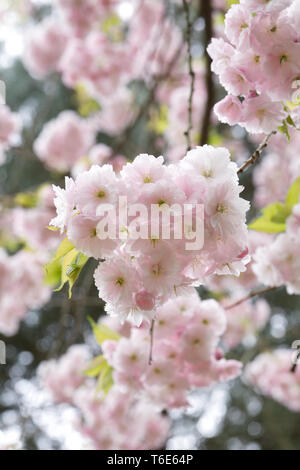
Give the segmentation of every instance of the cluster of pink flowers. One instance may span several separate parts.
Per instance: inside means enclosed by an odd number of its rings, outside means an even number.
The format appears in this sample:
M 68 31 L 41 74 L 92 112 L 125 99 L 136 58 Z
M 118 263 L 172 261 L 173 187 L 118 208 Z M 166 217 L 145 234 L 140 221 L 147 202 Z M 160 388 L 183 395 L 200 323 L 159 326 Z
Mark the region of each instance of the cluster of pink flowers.
M 13 335 L 18 331 L 19 323 L 24 317 L 29 309 L 38 309 L 50 299 L 51 292 L 50 288 L 44 285 L 44 265 L 45 260 L 40 254 L 22 250 L 9 257 L 2 248 L 0 254 L 0 331 L 7 336 Z
M 165 2 L 158 0 L 134 1 L 125 5 L 115 0 L 99 1 L 89 0 L 85 2 L 56 0 L 52 15 L 31 29 L 28 35 L 24 59 L 24 64 L 33 76 L 41 79 L 54 70 L 59 72 L 65 85 L 72 88 L 83 87 L 88 95 L 98 102 L 101 109 L 94 113 L 95 130 L 116 136 L 132 123 L 137 114 L 135 95 L 131 86 L 132 82 L 143 80 L 150 90 L 156 81 L 154 96 L 170 107 L 169 118 L 169 131 L 166 138 L 173 149 L 170 154 L 173 159 L 184 155 L 185 138 L 181 123 L 183 117 L 187 123 L 186 101 L 189 91 L 189 77 L 183 59 L 183 39 L 181 29 L 168 17 Z M 205 98 L 203 78 L 199 73 L 196 82 L 194 126 L 198 130 Z M 51 167 L 60 170 L 70 168 L 71 160 L 63 164 L 65 158 L 61 157 L 61 165 L 55 154 L 52 159 L 46 157 L 43 148 L 37 154 Z M 43 133 L 41 147 L 48 146 L 46 137 Z M 167 93 L 163 90 L 165 82 L 171 93 Z M 182 149 L 176 151 L 177 140 Z
M 214 275 L 209 278 L 206 285 L 210 290 L 219 293 L 223 293 L 227 297 L 234 297 L 237 301 L 237 297 L 242 298 L 246 295 L 248 291 L 256 287 L 258 283 L 257 277 L 253 270 L 254 262 L 253 258 L 258 248 L 268 245 L 272 242 L 274 238 L 272 235 L 260 232 L 249 230 L 248 233 L 248 248 L 250 259 L 245 271 L 241 272 L 239 276 L 227 275 Z M 234 299 L 233 301 L 229 303 L 234 303 Z
M 79 159 L 88 155 L 89 151 L 93 145 L 95 140 L 95 132 L 93 124 L 88 120 L 82 119 L 74 111 L 64 111 L 57 117 L 45 125 L 41 133 L 34 144 L 34 149 L 37 155 L 49 168 L 63 172 L 68 172 Z
M 167 438 L 170 426 L 168 418 L 163 416 L 158 407 L 142 396 L 136 397 L 129 393 L 114 387 L 106 398 L 96 394 L 94 380 L 85 377 L 84 372 L 89 356 L 88 348 L 84 345 L 75 345 L 70 348 L 65 355 L 58 360 L 51 360 L 41 364 L 38 371 L 38 375 L 42 385 L 50 393 L 52 400 L 56 403 L 67 403 L 73 406 L 78 410 L 79 418 L 75 421 L 74 426 L 82 435 L 88 438 L 88 442 L 91 448 L 102 450 L 120 450 L 133 449 L 137 450 L 162 448 Z
M 105 15 L 113 12 L 115 7 L 120 3 L 120 0 L 78 0 L 54 0 L 54 5 L 57 9 L 57 13 L 61 16 L 64 26 L 68 28 L 70 34 L 78 37 L 83 36 L 89 31 L 97 27 Z
M 256 252 L 254 259 L 255 263 L 253 269 L 256 274 L 258 279 L 261 283 L 271 287 L 277 287 L 285 285 L 289 294 L 300 294 L 300 265 L 299 256 L 300 252 L 299 239 L 299 234 L 296 238 L 288 232 L 279 235 L 271 245 L 259 248 Z
M 60 59 L 64 51 L 66 43 L 66 36 L 63 28 L 55 19 L 50 17 L 45 19 L 34 28 L 30 28 L 30 32 L 27 37 L 27 42 L 23 59 L 25 65 L 30 72 L 35 78 L 42 79 L 51 72 L 55 71 L 58 65 Z
M 74 392 L 77 388 L 83 384 L 86 379 L 84 374 L 84 370 L 90 358 L 88 347 L 85 345 L 73 345 L 68 350 L 68 352 L 57 360 L 54 359 L 41 363 L 38 369 L 38 376 L 46 389 L 51 392 L 51 397 L 55 403 L 72 403 Z
M 265 326 L 270 316 L 271 310 L 269 304 L 264 299 L 260 299 L 254 303 L 247 301 L 235 307 L 226 310 L 227 328 L 223 337 L 223 341 L 229 348 L 233 348 L 249 338 L 257 335 Z M 234 304 L 234 302 L 239 300 L 241 296 L 232 297 L 221 303 L 225 307 Z
M 74 403 L 81 413 L 81 419 L 77 426 L 78 430 L 91 441 L 92 447 L 98 450 L 136 450 L 159 449 L 163 448 L 167 439 L 170 428 L 170 423 L 168 418 L 162 415 L 159 409 L 152 403 L 143 397 L 135 398 L 130 394 L 116 388 L 110 391 L 104 401 L 99 401 L 95 395 L 94 386 L 80 388 L 74 398 Z
M 286 137 L 279 133 L 271 137 L 267 149 L 267 153 L 258 165 L 254 168 L 253 175 L 253 181 L 255 189 L 254 198 L 255 205 L 258 207 L 264 207 L 271 203 L 278 202 L 284 202 L 287 190 L 300 173 L 300 164 L 298 156 L 300 149 L 300 134 L 298 130 L 290 128 L 290 141 L 288 144 Z
M 113 378 L 116 387 L 132 393 L 142 393 L 158 405 L 168 408 L 175 408 L 187 405 L 188 392 L 195 387 L 205 387 L 221 381 L 226 381 L 235 377 L 240 373 L 241 365 L 238 361 L 225 359 L 222 352 L 217 346 L 226 328 L 226 318 L 225 313 L 221 306 L 214 300 L 201 301 L 196 292 L 192 292 L 188 295 L 180 296 L 167 302 L 157 310 L 154 330 L 153 363 L 149 365 L 150 336 L 146 323 L 139 328 L 133 328 L 117 341 L 107 340 L 102 345 L 104 356 L 113 368 Z
M 284 107 L 283 100 L 297 101 L 300 88 L 300 40 L 299 31 L 300 15 L 299 2 L 295 0 L 272 1 L 271 2 L 242 0 L 239 5 L 232 5 L 225 18 L 225 30 L 226 40 L 221 38 L 212 40 L 208 50 L 213 60 L 212 68 L 227 91 L 227 96 L 215 106 L 215 111 L 220 121 L 232 125 L 237 123 L 243 126 L 251 133 L 269 133 L 275 130 L 288 115 Z
M 47 259 L 55 251 L 60 241 L 56 234 L 47 228 L 49 221 L 55 214 L 55 209 L 53 203 L 54 194 L 51 185 L 45 184 L 37 192 L 36 196 L 37 200 L 35 205 L 29 208 L 17 207 L 4 211 L 0 221 L 0 230 L 1 236 L 5 239 L 10 239 L 18 243 L 23 243 L 27 248 L 42 253 L 42 258 Z
M 227 328 L 222 338 L 225 345 L 229 348 L 233 348 L 242 343 L 247 346 L 248 340 L 252 341 L 266 325 L 271 313 L 271 309 L 268 303 L 262 299 L 252 302 L 250 300 L 238 303 L 241 300 L 247 298 L 250 290 L 255 290 L 260 282 L 254 270 L 255 262 L 254 260 L 257 250 L 270 246 L 274 240 L 274 236 L 269 234 L 249 230 L 248 235 L 248 247 L 251 258 L 250 262 L 246 265 L 246 270 L 237 277 L 231 275 L 211 276 L 205 286 L 219 298 L 221 304 L 225 310 L 227 322 Z M 236 307 L 230 307 L 237 303 Z
M 60 236 L 46 228 L 50 218 L 56 214 L 53 203 L 53 191 L 51 185 L 44 185 L 35 193 L 27 195 L 33 199 L 32 207 L 15 207 L 2 210 L 0 216 L 0 233 L 1 243 L 15 254 L 10 255 L 1 247 L 0 290 L 0 331 L 7 336 L 17 333 L 20 321 L 24 319 L 28 310 L 40 308 L 49 301 L 51 294 L 51 288 L 45 285 L 45 263 L 47 263 L 60 242 Z
M 119 173 L 127 161 L 127 160 L 124 156 L 119 154 L 115 155 L 112 148 L 105 144 L 95 144 L 91 149 L 88 155 L 80 159 L 72 166 L 71 170 L 71 174 L 74 179 L 82 172 L 89 169 L 94 165 L 98 165 L 101 166 L 105 164 L 111 164 L 115 172 Z
M 95 381 L 82 375 L 89 355 L 87 346 L 77 345 L 70 348 L 65 356 L 56 361 L 52 360 L 41 364 L 38 374 L 43 386 L 50 392 L 53 400 L 57 403 L 65 402 L 75 406 L 80 412 L 80 420 L 77 424 L 79 431 L 90 439 L 94 448 L 101 449 L 139 449 L 160 448 L 166 440 L 169 429 L 169 420 L 161 414 L 163 410 L 188 406 L 188 392 L 197 387 L 205 387 L 221 381 L 227 381 L 240 375 L 241 363 L 234 360 L 226 360 L 218 346 L 220 339 L 226 328 L 225 312 L 215 300 L 201 301 L 195 291 L 187 295 L 170 300 L 158 309 L 154 333 L 153 363 L 149 365 L 150 338 L 147 324 L 143 323 L 139 329 L 126 322 L 122 325 L 114 319 L 107 317 L 104 321 L 105 325 L 116 328 L 120 336 L 118 340 L 107 340 L 102 343 L 104 357 L 113 369 L 113 385 L 107 397 L 95 394 Z
M 246 382 L 258 389 L 261 393 L 274 399 L 294 411 L 300 411 L 300 369 L 298 366 L 294 372 L 290 371 L 295 357 L 295 352 L 287 349 L 279 349 L 272 352 L 263 353 L 256 357 L 254 361 L 247 365 L 244 375 Z
M 259 247 L 256 251 L 253 257 L 254 261 L 253 270 L 260 282 L 268 286 L 278 287 L 285 284 L 288 294 L 300 294 L 300 263 L 299 259 L 300 249 L 299 241 L 300 227 L 300 202 L 292 208 L 292 214 L 286 219 L 286 231 L 280 234 L 268 245 Z
M 11 147 L 14 142 L 16 136 L 19 134 L 21 127 L 19 116 L 11 111 L 8 106 L 0 103 L 0 164 L 5 161 L 5 152 Z
M 163 158 L 145 154 L 137 156 L 134 161 L 125 165 L 118 176 L 114 172 L 111 165 L 93 166 L 90 170 L 80 173 L 75 180 L 67 177 L 65 190 L 55 186 L 57 215 L 50 223 L 66 232 L 68 237 L 78 250 L 101 261 L 94 275 L 100 296 L 106 303 L 106 311 L 123 319 L 130 315 L 137 324 L 144 318 L 152 318 L 157 307 L 178 294 L 180 289 L 203 283 L 212 274 L 238 274 L 245 270 L 245 264 L 249 261 L 245 217 L 249 204 L 239 196 L 242 188 L 238 183 L 236 164 L 230 161 L 230 155 L 226 149 L 203 146 L 190 151 L 177 165 L 163 165 Z M 192 232 L 196 235 L 203 227 L 204 243 L 192 249 L 187 247 Z M 124 222 L 121 212 L 122 197 L 126 199 L 129 218 Z M 179 240 L 174 235 L 175 225 L 178 218 L 183 231 Z M 116 226 L 115 237 L 110 235 L 105 239 L 107 226 Z M 191 211 L 187 222 L 184 216 L 184 207 L 188 204 Z M 162 217 L 163 213 L 171 209 L 172 215 L 167 221 Z M 132 236 L 140 233 L 146 225 L 146 238 Z M 117 212 L 106 214 L 108 203 Z M 154 217 L 150 217 L 153 205 L 158 209 Z M 169 228 L 169 237 L 164 237 L 162 231 Z M 203 218 L 197 209 L 198 205 L 203 209 Z M 134 206 L 134 213 L 129 212 Z

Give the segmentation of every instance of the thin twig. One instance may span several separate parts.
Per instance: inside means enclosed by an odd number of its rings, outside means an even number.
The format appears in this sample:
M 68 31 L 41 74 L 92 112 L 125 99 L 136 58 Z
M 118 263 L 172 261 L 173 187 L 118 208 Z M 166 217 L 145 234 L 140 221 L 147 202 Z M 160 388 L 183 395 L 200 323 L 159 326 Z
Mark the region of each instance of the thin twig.
M 195 73 L 193 69 L 191 47 L 192 23 L 190 18 L 190 14 L 189 5 L 187 0 L 183 0 L 183 4 L 186 18 L 186 37 L 188 52 L 188 66 L 191 85 L 190 83 L 190 91 L 188 103 L 188 125 L 187 129 L 184 134 L 186 136 L 187 144 L 187 151 L 191 150 L 191 133 L 193 126 L 192 120 L 193 98 L 194 91 L 195 85 Z
M 263 141 L 249 159 L 238 169 L 237 173 L 240 174 L 251 165 L 256 163 L 256 162 L 259 158 L 263 150 L 267 147 L 269 140 L 273 134 L 274 135 L 275 135 L 277 131 L 272 131 L 271 133 L 267 135 Z
M 233 308 L 252 298 L 266 293 L 274 290 L 278 288 L 273 286 L 272 287 L 268 287 L 251 293 L 245 297 L 234 303 L 226 307 L 225 306 L 225 310 L 228 310 Z
M 149 361 L 148 360 L 150 366 L 152 364 L 153 356 L 152 358 L 153 350 L 153 345 L 154 333 L 155 319 L 152 319 L 150 329 L 149 331 L 150 335 L 150 344 Z
M 300 346 L 298 346 L 298 352 L 296 358 L 296 359 L 290 370 L 293 373 L 295 373 L 297 368 L 298 362 L 300 359 Z
M 211 41 L 213 34 L 213 23 L 212 16 L 213 12 L 212 9 L 211 0 L 201 0 L 200 7 L 199 15 L 205 20 L 205 38 L 204 42 L 205 58 L 206 70 L 205 77 L 207 97 L 204 115 L 201 124 L 199 143 L 201 145 L 205 145 L 208 141 L 210 124 L 211 118 L 211 114 L 214 103 L 214 87 L 211 66 L 212 60 L 208 53 L 207 49 Z

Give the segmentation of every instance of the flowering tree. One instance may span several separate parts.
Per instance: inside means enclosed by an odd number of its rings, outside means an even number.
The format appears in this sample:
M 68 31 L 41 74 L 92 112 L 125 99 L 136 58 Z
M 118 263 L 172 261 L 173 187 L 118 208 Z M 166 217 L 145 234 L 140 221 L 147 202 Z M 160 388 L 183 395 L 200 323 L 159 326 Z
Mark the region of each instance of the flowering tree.
M 20 60 L 3 69 L 8 105 L 0 104 L 1 209 L 0 226 L 0 332 L 8 343 L 12 339 L 12 349 L 7 348 L 8 369 L 4 385 L 3 409 L 9 408 L 10 387 L 15 385 L 14 407 L 17 401 L 24 429 L 18 445 L 41 448 L 40 433 L 49 434 L 43 413 L 47 407 L 68 410 L 85 449 L 152 449 L 181 448 L 176 439 L 176 412 L 184 420 L 198 415 L 190 411 L 195 392 L 204 398 L 207 391 L 232 390 L 231 400 L 247 397 L 235 409 L 248 405 L 248 416 L 261 416 L 239 431 L 238 438 L 220 441 L 221 431 L 209 434 L 199 419 L 198 433 L 185 447 L 240 448 L 296 448 L 299 444 L 295 424 L 300 407 L 299 316 L 296 311 L 300 286 L 299 240 L 300 226 L 300 169 L 297 156 L 300 122 L 300 6 L 298 0 L 243 0 L 239 2 L 186 0 L 57 0 L 41 7 L 28 0 L 18 10 L 24 47 Z M 286 432 L 269 428 L 273 408 L 289 424 Z M 33 395 L 46 390 L 46 399 L 36 406 L 23 400 L 29 389 Z M 235 423 L 231 409 L 223 419 L 225 430 Z M 14 445 L 13 439 L 3 437 L 3 449 Z M 209 420 L 218 405 L 213 399 Z M 22 76 L 22 88 L 13 86 Z M 11 12 L 3 9 L 4 20 Z

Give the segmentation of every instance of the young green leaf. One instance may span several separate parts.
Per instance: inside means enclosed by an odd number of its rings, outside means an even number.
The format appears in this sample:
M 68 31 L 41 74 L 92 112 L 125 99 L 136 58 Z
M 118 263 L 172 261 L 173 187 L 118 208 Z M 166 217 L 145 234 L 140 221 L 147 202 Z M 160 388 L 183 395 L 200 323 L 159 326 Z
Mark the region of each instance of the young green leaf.
M 85 375 L 89 376 L 90 377 L 97 377 L 106 366 L 106 361 L 103 355 L 99 355 L 88 363 L 86 368 L 84 371 Z
M 107 326 L 103 324 L 99 324 L 95 323 L 93 319 L 89 317 L 89 320 L 93 329 L 93 332 L 96 338 L 97 342 L 101 345 L 104 341 L 108 340 L 112 340 L 117 341 L 120 339 L 120 335 L 114 331 L 112 330 Z
M 286 204 L 292 207 L 298 203 L 299 202 L 300 192 L 300 177 L 298 177 L 293 183 L 290 188 L 287 194 L 286 199 Z
M 46 283 L 53 285 L 60 284 L 56 291 L 60 291 L 67 282 L 69 285 L 69 297 L 71 297 L 72 288 L 88 258 L 88 257 L 78 251 L 66 237 L 61 243 L 58 248 L 53 260 L 46 265 Z
M 284 232 L 286 228 L 286 223 L 285 225 L 286 218 L 291 214 L 291 209 L 285 205 L 280 203 L 275 203 L 268 206 L 262 210 L 262 216 L 257 219 L 248 226 L 250 229 L 262 232 L 269 233 L 277 233 Z

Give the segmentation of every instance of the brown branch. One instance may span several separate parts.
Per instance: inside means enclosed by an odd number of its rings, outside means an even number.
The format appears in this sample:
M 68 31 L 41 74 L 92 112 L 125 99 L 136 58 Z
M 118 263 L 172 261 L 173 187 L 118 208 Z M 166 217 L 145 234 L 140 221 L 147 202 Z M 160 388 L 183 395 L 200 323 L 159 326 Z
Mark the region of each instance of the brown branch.
M 155 319 L 152 319 L 152 320 L 149 332 L 150 334 L 150 346 L 149 357 L 149 361 L 148 362 L 150 366 L 152 364 L 153 356 L 152 358 L 153 350 L 153 343 L 154 333 Z
M 275 135 L 277 131 L 272 131 L 271 133 L 267 135 L 263 141 L 251 156 L 238 170 L 237 173 L 240 174 L 250 166 L 256 163 L 256 162 L 259 158 L 263 150 L 267 147 L 269 140 L 273 134 L 274 135 Z
M 190 91 L 188 103 L 188 125 L 187 130 L 183 133 L 186 137 L 187 143 L 187 151 L 191 150 L 191 132 L 193 127 L 192 118 L 193 97 L 195 85 L 195 73 L 193 69 L 191 49 L 192 24 L 190 17 L 190 13 L 189 6 L 187 0 L 183 0 L 183 4 L 185 13 L 186 21 L 186 38 L 188 53 L 188 66 L 191 85 L 190 86 Z
M 255 291 L 251 293 L 245 297 L 234 303 L 226 307 L 225 306 L 225 310 L 228 310 L 233 308 L 252 298 L 266 293 L 274 290 L 278 288 L 273 286 L 271 287 L 263 288 L 263 289 L 256 291 Z
M 207 144 L 209 135 L 209 131 L 211 118 L 211 114 L 214 103 L 214 87 L 211 66 L 212 61 L 207 51 L 208 45 L 210 44 L 213 34 L 212 9 L 211 0 L 201 0 L 199 15 L 205 20 L 205 37 L 204 46 L 205 50 L 206 72 L 206 76 L 205 78 L 207 95 L 205 111 L 203 119 L 201 124 L 199 145 L 203 145 Z
M 297 368 L 298 362 L 300 359 L 300 346 L 298 346 L 298 351 L 295 362 L 294 363 L 291 367 L 290 372 L 295 373 Z

